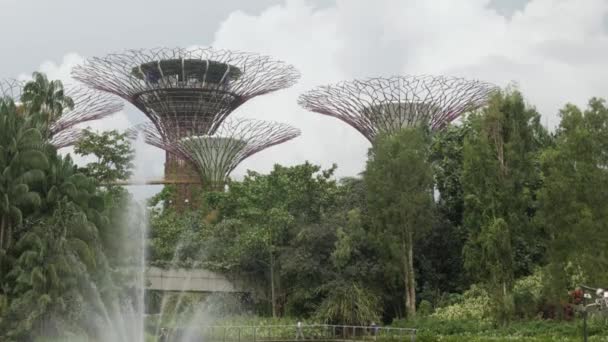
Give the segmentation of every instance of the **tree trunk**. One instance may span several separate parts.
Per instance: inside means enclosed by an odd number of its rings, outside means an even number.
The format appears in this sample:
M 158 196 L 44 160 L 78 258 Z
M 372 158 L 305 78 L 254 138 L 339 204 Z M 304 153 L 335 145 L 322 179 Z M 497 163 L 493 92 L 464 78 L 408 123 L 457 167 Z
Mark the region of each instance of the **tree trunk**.
M 272 314 L 273 318 L 277 318 L 276 311 L 276 304 L 275 291 L 274 270 L 274 256 L 272 252 L 270 254 L 270 273 L 271 293 L 271 298 Z
M 413 256 L 413 246 L 412 233 L 408 233 L 407 243 L 405 239 L 403 242 L 404 264 L 403 263 L 404 271 L 404 279 L 405 299 L 405 303 L 406 313 L 408 318 L 413 318 L 416 313 L 416 302 L 415 281 L 414 277 Z
M 6 230 L 7 222 L 6 215 L 2 215 L 1 219 L 0 220 L 0 250 L 4 250 L 5 228 Z M 3 267 L 4 261 L 1 253 L 0 256 L 0 280 L 3 280 L 4 276 L 3 271 Z
M 6 236 L 5 249 L 7 250 L 11 247 L 12 243 L 12 239 L 13 231 L 12 233 L 13 225 L 11 225 L 7 218 L 7 221 L 4 228 L 6 231 Z
M 410 240 L 408 254 L 408 279 L 409 293 L 408 297 L 409 301 L 408 312 L 408 316 L 413 317 L 416 315 L 416 295 L 415 280 L 415 276 L 413 260 L 413 242 L 410 233 Z
M 5 232 L 7 224 L 6 223 L 6 215 L 3 215 L 0 221 L 0 249 L 4 249 L 5 247 L 5 241 L 4 243 L 5 237 Z

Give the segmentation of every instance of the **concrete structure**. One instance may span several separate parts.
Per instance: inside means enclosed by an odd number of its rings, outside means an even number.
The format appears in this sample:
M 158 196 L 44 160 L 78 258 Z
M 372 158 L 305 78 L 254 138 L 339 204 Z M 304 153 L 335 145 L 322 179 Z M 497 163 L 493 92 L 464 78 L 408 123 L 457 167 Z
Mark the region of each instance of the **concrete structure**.
M 222 275 L 214 272 L 203 269 L 163 269 L 156 267 L 148 267 L 146 271 L 146 290 L 168 291 L 183 292 L 245 292 Z

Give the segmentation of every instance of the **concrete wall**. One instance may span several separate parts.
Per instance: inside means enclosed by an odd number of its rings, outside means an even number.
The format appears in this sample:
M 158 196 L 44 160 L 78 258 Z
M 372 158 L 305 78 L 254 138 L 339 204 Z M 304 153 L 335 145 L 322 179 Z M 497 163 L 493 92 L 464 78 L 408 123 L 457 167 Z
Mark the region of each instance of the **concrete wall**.
M 222 275 L 217 273 L 202 269 L 163 269 L 156 267 L 148 267 L 146 273 L 146 289 L 150 290 L 171 291 L 206 292 L 243 292 Z

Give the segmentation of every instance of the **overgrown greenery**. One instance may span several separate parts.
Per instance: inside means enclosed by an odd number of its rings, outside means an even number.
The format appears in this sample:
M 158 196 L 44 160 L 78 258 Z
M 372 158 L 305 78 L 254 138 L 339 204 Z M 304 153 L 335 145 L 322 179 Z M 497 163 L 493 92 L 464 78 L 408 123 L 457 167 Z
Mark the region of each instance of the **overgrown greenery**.
M 80 141 L 76 144 L 74 150 L 76 154 L 93 156 L 96 159 L 88 164 L 80 170 L 86 175 L 97 179 L 101 184 L 108 185 L 117 180 L 127 180 L 131 175 L 133 152 L 130 142 L 127 137 L 127 133 L 119 133 L 115 131 L 110 131 L 102 132 L 98 134 L 88 129 L 83 131 L 83 136 Z
M 541 252 L 537 243 L 540 235 L 531 221 L 534 214 L 536 194 L 540 185 L 540 175 L 538 168 L 538 158 L 544 140 L 539 138 L 547 135 L 543 128 L 539 123 L 540 116 L 536 111 L 525 104 L 521 95 L 517 92 L 496 94 L 485 109 L 469 118 L 473 132 L 465 137 L 463 148 L 463 173 L 462 177 L 464 201 L 463 223 L 468 235 L 463 251 L 465 267 L 475 279 L 485 286 L 490 294 L 496 317 L 505 322 L 510 316 L 513 309 L 512 288 L 516 277 L 528 274 L 537 262 Z
M 509 89 L 496 93 L 485 108 L 470 114 L 461 123 L 433 133 L 416 126 L 375 140 L 363 176 L 334 181 L 332 170 L 309 164 L 288 167 L 276 166 L 267 176 L 250 171 L 243 181 L 233 181 L 225 193 L 203 193 L 202 206 L 193 212 L 177 213 L 168 205 L 152 216 L 152 255 L 157 263 L 204 266 L 224 273 L 253 290 L 251 309 L 259 315 L 298 317 L 330 323 L 368 324 L 379 319 L 387 323 L 407 316 L 410 322 L 477 322 L 491 327 L 512 325 L 521 319 L 572 318 L 562 314 L 570 310 L 568 291 L 584 282 L 602 287 L 607 280 L 605 215 L 608 208 L 603 189 L 608 173 L 605 160 L 608 150 L 608 114 L 603 100 L 591 99 L 587 111 L 568 104 L 562 112 L 562 122 L 554 134 L 540 125 L 540 115 L 517 90 Z M 415 309 L 422 318 L 414 320 Z
M 335 165 L 328 169 L 308 163 L 288 167 L 276 165 L 268 175 L 249 171 L 242 181 L 233 181 L 226 192 L 203 192 L 196 208 L 176 210 L 169 201 L 174 195 L 170 186 L 151 200 L 151 230 L 149 238 L 149 263 L 165 267 L 205 267 L 222 273 L 252 292 L 241 296 L 149 296 L 149 307 L 165 306 L 177 316 L 157 318 L 171 327 L 194 312 L 200 301 L 229 315 L 246 312 L 273 318 L 273 322 L 305 321 L 357 325 L 375 322 L 419 328 L 419 340 L 566 340 L 580 334 L 580 321 L 566 322 L 572 318 L 569 291 L 582 283 L 607 286 L 608 200 L 608 108 L 602 99 L 592 99 L 585 110 L 567 104 L 561 112 L 561 123 L 552 135 L 540 125 L 540 116 L 517 90 L 508 89 L 494 95 L 487 107 L 468 115 L 462 123 L 433 133 L 421 127 L 410 127 L 392 135 L 380 136 L 373 144 L 362 176 L 335 180 Z M 75 152 L 95 158 L 92 164 L 77 166 L 69 156 L 61 156 L 51 144 L 50 125 L 73 105 L 59 81 L 49 81 L 43 74 L 35 74 L 18 105 L 11 99 L 0 99 L 0 340 L 5 341 L 30 341 L 43 335 L 60 340 L 66 336 L 96 336 L 95 318 L 103 316 L 104 302 L 131 291 L 128 278 L 118 270 L 133 264 L 136 255 L 122 244 L 133 239 L 123 227 L 142 217 L 128 214 L 129 193 L 113 184 L 130 176 L 132 152 L 125 135 L 114 132 L 98 134 L 87 132 Z M 599 339 L 606 335 L 606 325 L 593 316 L 590 333 Z
M 587 109 L 583 111 L 572 105 L 567 105 L 561 112 L 562 121 L 558 129 L 555 144 L 543 152 L 540 161 L 544 177 L 543 181 L 544 185 L 539 194 L 539 212 L 537 216 L 538 225 L 543 227 L 548 237 L 546 254 L 549 296 L 554 302 L 565 297 L 561 289 L 565 287 L 570 288 L 583 282 L 593 284 L 608 284 L 608 255 L 605 250 L 608 239 L 608 194 L 605 190 L 608 183 L 607 167 L 608 163 L 608 110 L 605 101 L 593 98 Z
M 34 73 L 33 80 L 25 84 L 22 99 L 0 98 L 0 333 L 1 341 L 28 341 L 40 336 L 55 336 L 59 338 L 71 335 L 95 336 L 95 327 L 91 326 L 96 317 L 103 317 L 103 301 L 112 296 L 116 283 L 111 280 L 112 266 L 106 255 L 108 243 L 104 243 L 101 238 L 110 228 L 113 215 L 106 204 L 120 200 L 120 191 L 111 194 L 99 188 L 98 175 L 81 173 L 69 156 L 61 156 L 50 143 L 52 136 L 51 126 L 67 110 L 73 108 L 73 101 L 65 95 L 60 81 L 49 81 L 44 74 Z M 123 146 L 109 144 L 106 149 L 107 154 L 124 152 Z M 130 167 L 129 153 L 115 165 L 126 170 Z M 95 143 L 99 138 L 91 133 L 82 144 Z M 82 154 L 95 153 L 83 150 Z

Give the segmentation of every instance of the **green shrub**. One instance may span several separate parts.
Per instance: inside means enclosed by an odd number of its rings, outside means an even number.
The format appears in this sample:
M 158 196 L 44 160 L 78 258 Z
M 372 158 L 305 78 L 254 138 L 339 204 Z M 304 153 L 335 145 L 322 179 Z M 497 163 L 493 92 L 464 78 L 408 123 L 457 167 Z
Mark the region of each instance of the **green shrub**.
M 436 309 L 432 316 L 437 319 L 442 320 L 460 320 L 473 319 L 481 321 L 486 321 L 490 319 L 491 315 L 491 301 L 486 291 L 474 285 L 469 290 L 465 292 L 461 301 L 452 305 Z
M 422 316 L 427 316 L 432 314 L 433 312 L 433 308 L 431 302 L 430 302 L 426 300 L 422 300 L 419 304 L 418 308 L 417 313 L 418 314 Z
M 315 314 L 316 320 L 330 324 L 363 325 L 371 324 L 369 322 L 377 322 L 380 320 L 381 304 L 379 297 L 361 285 L 354 283 L 352 284 L 340 284 L 331 288 L 326 297 L 320 305 Z
M 392 326 L 397 327 L 417 328 L 417 341 L 489 341 L 568 341 L 577 342 L 582 340 L 582 320 L 571 322 L 544 320 L 530 320 L 514 321 L 506 326 L 498 326 L 489 321 L 467 320 L 440 320 L 433 316 L 419 317 L 413 320 L 400 320 L 393 322 Z M 589 341 L 608 341 L 608 325 L 604 322 L 590 320 L 588 327 Z
M 543 284 L 542 274 L 541 270 L 537 270 L 532 275 L 518 279 L 514 284 L 513 295 L 515 310 L 515 314 L 520 318 L 532 318 L 538 315 L 541 304 L 543 300 L 542 296 Z
M 464 299 L 463 295 L 459 293 L 442 293 L 440 297 L 439 297 L 435 306 L 436 308 L 440 307 L 444 307 L 459 303 Z

